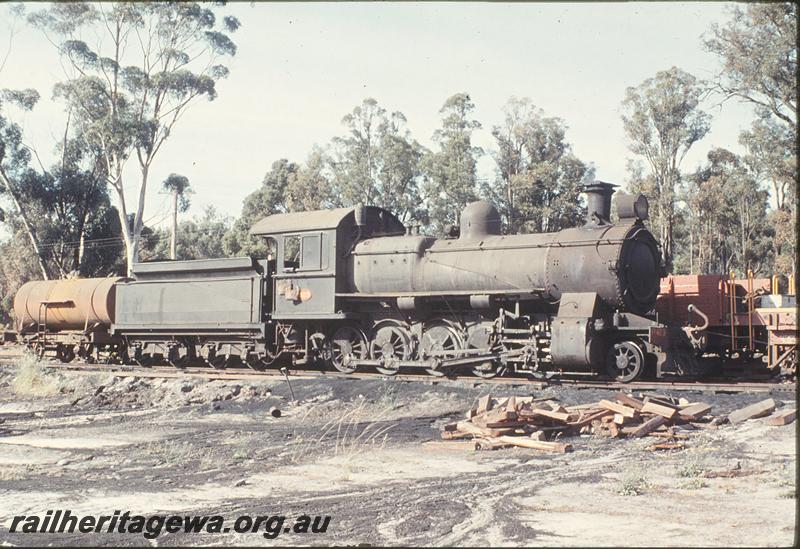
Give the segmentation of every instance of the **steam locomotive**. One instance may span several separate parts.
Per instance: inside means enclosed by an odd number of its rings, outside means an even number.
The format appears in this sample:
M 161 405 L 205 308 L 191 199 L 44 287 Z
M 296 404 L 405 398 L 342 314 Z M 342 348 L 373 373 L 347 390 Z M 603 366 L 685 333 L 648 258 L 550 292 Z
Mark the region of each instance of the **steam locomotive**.
M 584 225 L 552 233 L 502 235 L 499 211 L 485 200 L 471 203 L 461 212 L 459 224 L 444 239 L 423 235 L 383 208 L 368 206 L 272 215 L 254 224 L 250 233 L 266 239 L 275 257 L 153 262 L 134 265 L 132 278 L 87 279 L 28 282 L 15 297 L 17 329 L 22 339 L 40 353 L 53 352 L 65 363 L 74 359 L 134 362 L 146 366 L 162 360 L 181 368 L 198 358 L 219 369 L 241 361 L 257 371 L 290 360 L 297 366 L 324 363 L 344 373 L 372 367 L 389 376 L 403 369 L 440 376 L 466 371 L 485 378 L 511 371 L 539 376 L 600 374 L 631 382 L 647 371 L 659 377 L 669 372 L 671 351 L 691 345 L 687 330 L 658 324 L 652 315 L 664 271 L 658 244 L 643 223 L 648 214 L 647 198 L 619 193 L 615 198 L 617 221 L 610 221 L 614 185 L 598 181 L 585 187 L 588 213 Z

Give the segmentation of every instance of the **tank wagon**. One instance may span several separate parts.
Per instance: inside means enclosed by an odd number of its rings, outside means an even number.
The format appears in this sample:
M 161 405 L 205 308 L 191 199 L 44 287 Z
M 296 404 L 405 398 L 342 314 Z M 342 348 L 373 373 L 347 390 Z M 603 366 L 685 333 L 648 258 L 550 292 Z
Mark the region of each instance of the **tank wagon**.
M 108 355 L 117 356 L 122 349 L 122 341 L 110 335 L 109 330 L 115 319 L 116 306 L 115 301 L 117 284 L 125 280 L 121 277 L 33 281 L 23 284 L 15 296 L 14 305 L 17 332 L 23 342 L 27 344 L 40 356 L 52 350 L 61 361 L 70 362 L 77 355 L 91 362 L 101 351 Z
M 132 279 L 103 279 L 102 285 L 113 287 L 113 313 L 95 317 L 85 305 L 85 294 L 68 299 L 79 309 L 68 315 L 51 297 L 27 299 L 32 290 L 20 290 L 22 328 L 32 337 L 33 329 L 50 328 L 79 350 L 105 341 L 109 350 L 144 365 L 165 359 L 179 368 L 197 357 L 218 369 L 239 360 L 258 370 L 290 358 L 295 364 L 325 363 L 345 373 L 369 367 L 391 376 L 402 368 L 439 375 L 465 370 L 486 378 L 508 371 L 538 375 L 604 373 L 623 381 L 633 380 L 650 367 L 657 376 L 669 372 L 668 352 L 687 337 L 682 329 L 657 324 L 652 315 L 663 270 L 658 244 L 643 223 L 648 214 L 645 196 L 616 195 L 617 221 L 610 220 L 614 185 L 597 181 L 585 187 L 589 213 L 581 226 L 550 233 L 502 235 L 498 209 L 483 200 L 467 205 L 458 224 L 445 238 L 433 238 L 405 225 L 389 211 L 371 206 L 272 215 L 252 226 L 251 234 L 266 239 L 274 253 L 265 259 L 238 258 L 137 264 Z M 88 329 L 90 325 L 105 330 L 105 339 Z M 69 318 L 63 325 L 50 319 Z

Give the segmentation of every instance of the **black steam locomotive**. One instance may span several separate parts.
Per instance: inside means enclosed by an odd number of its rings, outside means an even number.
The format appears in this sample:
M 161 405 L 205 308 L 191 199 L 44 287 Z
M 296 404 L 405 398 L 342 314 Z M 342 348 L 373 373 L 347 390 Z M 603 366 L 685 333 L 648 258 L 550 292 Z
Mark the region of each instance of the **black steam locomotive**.
M 631 381 L 650 368 L 660 376 L 670 341 L 666 328 L 648 318 L 658 296 L 662 264 L 657 242 L 641 222 L 647 217 L 646 197 L 619 194 L 615 199 L 618 221 L 611 223 L 612 184 L 597 182 L 585 187 L 589 212 L 584 225 L 552 233 L 502 235 L 499 212 L 483 200 L 467 205 L 460 217 L 460 225 L 440 240 L 406 227 L 389 211 L 371 206 L 272 215 L 255 224 L 250 233 L 267 239 L 275 256 L 260 260 L 244 258 L 144 263 L 135 266 L 133 279 L 119 279 L 103 286 L 104 293 L 82 289 L 91 299 L 67 295 L 71 291 L 25 285 L 15 300 L 19 332 L 43 352 L 54 348 L 60 358 L 114 356 L 146 365 L 163 359 L 180 368 L 198 357 L 217 369 L 238 361 L 260 370 L 290 358 L 295 364 L 326 363 L 343 373 L 371 367 L 389 376 L 403 369 L 440 375 L 466 370 L 485 378 L 509 371 L 536 375 L 605 373 L 621 381 Z

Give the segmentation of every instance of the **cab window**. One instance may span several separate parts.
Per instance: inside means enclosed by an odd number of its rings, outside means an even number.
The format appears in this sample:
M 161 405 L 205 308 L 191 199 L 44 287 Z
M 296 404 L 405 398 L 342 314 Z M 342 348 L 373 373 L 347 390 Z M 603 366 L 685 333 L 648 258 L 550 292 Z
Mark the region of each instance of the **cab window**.
M 301 239 L 301 270 L 320 270 L 321 266 L 321 239 L 319 234 L 313 234 L 311 235 L 304 235 Z
M 300 237 L 296 235 L 289 236 L 285 236 L 283 240 L 283 264 L 284 268 L 289 268 L 300 269 L 300 250 L 301 246 Z

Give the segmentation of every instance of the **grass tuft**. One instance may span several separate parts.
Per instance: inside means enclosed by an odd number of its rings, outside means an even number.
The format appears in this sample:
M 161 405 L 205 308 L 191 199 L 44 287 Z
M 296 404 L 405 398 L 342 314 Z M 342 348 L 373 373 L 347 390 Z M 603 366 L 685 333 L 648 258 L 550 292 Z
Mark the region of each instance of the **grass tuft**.
M 20 396 L 48 396 L 57 393 L 59 389 L 58 383 L 44 372 L 38 359 L 32 353 L 26 352 L 19 361 L 17 372 L 11 383 L 11 387 L 14 393 Z
M 694 459 L 677 469 L 677 476 L 680 478 L 685 478 L 689 479 L 702 477 L 708 470 L 703 461 L 699 459 Z
M 324 445 L 327 440 L 334 443 L 326 445 L 335 457 L 343 457 L 345 464 L 353 464 L 358 457 L 367 451 L 384 447 L 388 439 L 388 433 L 395 425 L 386 421 L 390 408 L 377 410 L 363 397 L 359 397 L 338 411 L 331 410 L 332 418 L 318 429 L 313 436 L 304 436 L 296 430 L 292 439 L 292 449 L 290 462 L 297 463 L 314 454 L 313 450 Z M 300 421 L 301 426 L 312 414 L 307 413 Z
M 651 486 L 651 485 L 645 476 L 639 470 L 631 470 L 624 474 L 617 489 L 617 494 L 625 496 L 636 496 L 644 494 Z
M 693 490 L 700 489 L 708 487 L 708 484 L 701 478 L 694 478 L 683 482 L 677 485 L 677 489 L 689 490 Z

